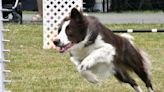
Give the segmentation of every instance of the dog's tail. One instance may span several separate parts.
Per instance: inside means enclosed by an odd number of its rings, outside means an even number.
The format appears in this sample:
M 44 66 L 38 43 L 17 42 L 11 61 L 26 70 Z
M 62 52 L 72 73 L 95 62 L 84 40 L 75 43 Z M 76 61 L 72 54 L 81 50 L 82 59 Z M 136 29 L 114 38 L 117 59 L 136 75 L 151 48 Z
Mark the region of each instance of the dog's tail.
M 143 58 L 143 63 L 145 72 L 150 76 L 151 74 L 151 63 L 149 57 L 147 53 L 140 49 L 139 51 L 141 55 Z
M 148 54 L 144 51 L 143 50 L 136 47 L 135 47 L 133 42 L 134 38 L 134 37 L 130 35 L 125 33 L 126 34 L 121 34 L 121 36 L 127 39 L 134 47 L 140 54 L 142 56 L 143 60 L 142 60 L 145 72 L 150 76 L 151 74 L 151 64 Z
M 134 37 L 126 33 L 122 34 L 120 34 L 120 36 L 126 38 L 133 46 L 134 42 L 133 44 Z
M 119 36 L 126 38 L 133 46 L 139 53 L 142 57 L 143 58 L 142 62 L 144 67 L 145 72 L 149 75 L 151 75 L 151 64 L 148 54 L 142 50 L 136 47 L 135 46 L 133 41 L 134 39 L 134 37 L 126 33 L 122 34 Z

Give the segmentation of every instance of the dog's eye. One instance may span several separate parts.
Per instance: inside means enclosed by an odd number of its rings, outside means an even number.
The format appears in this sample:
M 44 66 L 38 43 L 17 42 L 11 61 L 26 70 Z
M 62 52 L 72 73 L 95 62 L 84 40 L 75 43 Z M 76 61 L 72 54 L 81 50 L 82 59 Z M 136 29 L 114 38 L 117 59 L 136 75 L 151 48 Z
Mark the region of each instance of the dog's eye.
M 66 28 L 66 30 L 69 30 L 69 24 Z
M 58 35 L 61 31 L 61 27 L 59 27 L 58 31 Z

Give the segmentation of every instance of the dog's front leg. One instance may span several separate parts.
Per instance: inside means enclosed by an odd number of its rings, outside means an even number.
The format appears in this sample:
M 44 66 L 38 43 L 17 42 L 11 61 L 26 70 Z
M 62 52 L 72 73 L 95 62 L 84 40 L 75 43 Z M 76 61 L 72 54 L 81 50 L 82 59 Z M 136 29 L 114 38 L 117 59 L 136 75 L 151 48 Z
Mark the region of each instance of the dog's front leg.
M 81 61 L 79 61 L 75 58 L 74 57 L 70 57 L 71 62 L 75 64 L 75 66 L 78 66 L 80 62 Z
M 87 70 L 83 71 L 79 69 L 80 64 L 80 60 L 79 62 L 76 58 L 72 57 L 70 59 L 76 66 L 81 75 L 86 78 L 89 82 L 94 83 L 98 83 L 98 80 L 95 74 L 94 74 L 89 70 Z
M 111 63 L 113 60 L 115 53 L 115 49 L 110 45 L 108 46 L 107 44 L 107 46 L 100 48 L 94 51 L 88 56 L 83 60 L 79 66 L 79 69 L 82 70 L 88 70 L 89 69 L 98 63 L 102 63 L 111 64 Z
M 93 72 L 92 74 L 91 68 L 97 64 L 100 63 L 112 64 L 111 63 L 113 60 L 115 53 L 115 49 L 110 45 L 108 46 L 106 46 L 98 49 L 94 51 L 82 61 L 78 67 L 79 72 L 90 82 L 95 83 L 99 82 L 98 81 L 97 77 Z
M 88 81 L 92 83 L 98 83 L 99 81 L 97 78 L 97 77 L 94 73 L 93 74 L 91 70 L 87 70 L 87 66 L 88 68 L 91 67 L 94 63 L 93 64 L 94 60 L 90 60 L 93 58 L 88 57 L 84 59 L 81 63 L 82 64 L 79 64 L 78 68 L 77 66 L 78 70 L 83 77 Z M 89 59 L 90 63 L 87 62 Z M 85 68 L 85 69 L 84 70 L 84 68 Z

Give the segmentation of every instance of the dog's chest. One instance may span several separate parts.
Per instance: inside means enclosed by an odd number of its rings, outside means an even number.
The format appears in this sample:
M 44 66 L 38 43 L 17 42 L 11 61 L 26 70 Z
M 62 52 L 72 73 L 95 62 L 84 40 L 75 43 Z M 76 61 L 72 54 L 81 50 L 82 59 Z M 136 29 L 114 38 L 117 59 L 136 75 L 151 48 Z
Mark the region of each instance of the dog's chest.
M 70 51 L 72 55 L 76 60 L 81 61 L 86 57 L 93 51 L 94 47 L 90 46 L 92 47 L 82 48 L 77 48 Z

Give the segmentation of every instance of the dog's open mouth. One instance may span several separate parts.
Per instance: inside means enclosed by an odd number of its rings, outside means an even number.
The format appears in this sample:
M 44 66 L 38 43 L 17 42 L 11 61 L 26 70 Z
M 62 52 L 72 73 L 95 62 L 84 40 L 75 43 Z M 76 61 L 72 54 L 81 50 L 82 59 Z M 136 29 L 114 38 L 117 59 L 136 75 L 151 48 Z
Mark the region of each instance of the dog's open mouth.
M 75 43 L 71 42 L 65 45 L 57 46 L 57 50 L 61 53 L 63 53 L 73 46 L 74 44 Z

